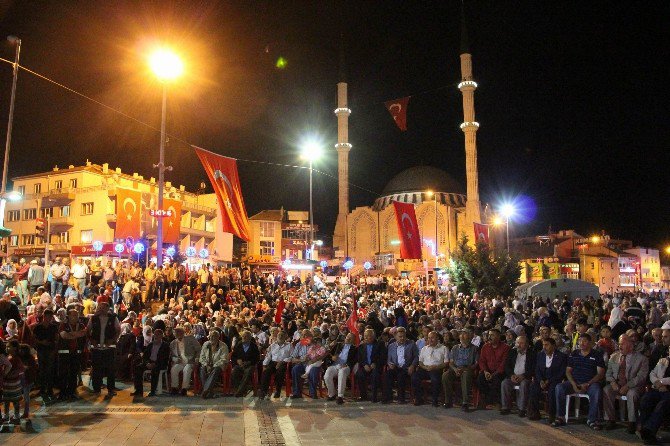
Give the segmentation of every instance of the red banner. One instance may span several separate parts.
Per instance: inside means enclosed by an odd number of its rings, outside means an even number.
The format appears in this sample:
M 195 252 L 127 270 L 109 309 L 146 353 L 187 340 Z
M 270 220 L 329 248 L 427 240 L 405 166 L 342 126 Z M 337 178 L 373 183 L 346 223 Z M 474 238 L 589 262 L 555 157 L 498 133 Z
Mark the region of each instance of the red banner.
M 474 225 L 474 231 L 476 238 L 476 243 L 482 243 L 489 244 L 490 239 L 489 238 L 489 225 L 475 222 Z
M 357 304 L 355 296 L 353 299 L 353 305 L 351 314 L 347 321 L 346 325 L 350 332 L 354 334 L 355 340 L 354 342 L 357 347 L 360 343 L 360 334 L 357 327 L 358 318 L 357 311 Z
M 394 205 L 399 235 L 401 240 L 400 249 L 402 259 L 421 259 L 421 244 L 418 225 L 415 212 L 414 205 L 410 203 L 402 203 L 394 201 Z
M 406 115 L 408 102 L 410 98 L 410 96 L 398 99 L 385 102 L 385 105 L 395 122 L 401 131 L 407 131 Z
M 115 239 L 124 239 L 132 236 L 135 240 L 140 238 L 141 218 L 141 192 L 128 189 L 117 188 L 116 193 L 116 218 Z
M 181 201 L 164 198 L 163 205 L 163 209 L 167 211 L 172 211 L 170 217 L 163 217 L 163 243 L 177 244 L 179 241 L 181 217 Z
M 283 311 L 285 307 L 285 302 L 282 296 L 277 304 L 276 310 L 274 318 L 275 323 L 280 324 L 281 324 L 282 314 Z
M 220 218 L 224 232 L 231 233 L 246 241 L 250 241 L 250 227 L 244 203 L 235 159 L 219 155 L 197 147 L 193 146 L 207 174 L 216 194 L 219 206 Z

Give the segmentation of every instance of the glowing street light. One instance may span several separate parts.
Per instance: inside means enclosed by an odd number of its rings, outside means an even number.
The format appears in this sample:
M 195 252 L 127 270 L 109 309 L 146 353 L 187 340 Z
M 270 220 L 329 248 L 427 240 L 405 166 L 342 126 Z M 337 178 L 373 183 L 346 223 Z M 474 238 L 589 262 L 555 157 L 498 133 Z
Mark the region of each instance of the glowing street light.
M 177 54 L 166 48 L 159 48 L 149 56 L 149 66 L 157 77 L 163 84 L 162 105 L 161 133 L 160 138 L 159 163 L 153 166 L 158 168 L 159 172 L 158 191 L 158 209 L 163 210 L 164 178 L 164 174 L 165 170 L 172 170 L 171 166 L 165 166 L 164 155 L 166 136 L 167 85 L 169 81 L 173 81 L 183 74 L 184 68 L 183 63 Z M 158 217 L 157 232 L 157 267 L 161 268 L 163 257 L 163 219 Z
M 308 245 L 310 246 L 310 253 L 309 257 L 311 258 L 313 254 L 314 244 L 313 200 L 313 163 L 321 157 L 323 152 L 321 144 L 316 139 L 312 139 L 307 141 L 302 145 L 301 158 L 309 162 L 309 199 L 310 233 Z
M 667 246 L 665 249 L 666 254 L 669 254 L 670 256 L 670 246 Z

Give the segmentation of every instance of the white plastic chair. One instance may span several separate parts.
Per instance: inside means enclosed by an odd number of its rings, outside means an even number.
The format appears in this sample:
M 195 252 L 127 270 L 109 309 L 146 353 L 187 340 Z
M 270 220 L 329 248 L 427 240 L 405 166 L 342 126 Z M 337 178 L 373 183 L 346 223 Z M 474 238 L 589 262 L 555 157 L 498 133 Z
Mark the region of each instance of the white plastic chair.
M 569 414 L 570 402 L 572 398 L 576 399 L 575 410 L 575 418 L 579 418 L 580 410 L 580 399 L 583 398 L 587 399 L 590 403 L 590 399 L 588 394 L 578 393 L 567 395 L 566 399 L 565 420 L 567 424 L 569 418 Z
M 161 391 L 168 391 L 167 369 L 159 370 L 159 377 L 158 381 L 157 390 Z M 143 381 L 151 380 L 151 370 L 145 370 L 143 373 Z

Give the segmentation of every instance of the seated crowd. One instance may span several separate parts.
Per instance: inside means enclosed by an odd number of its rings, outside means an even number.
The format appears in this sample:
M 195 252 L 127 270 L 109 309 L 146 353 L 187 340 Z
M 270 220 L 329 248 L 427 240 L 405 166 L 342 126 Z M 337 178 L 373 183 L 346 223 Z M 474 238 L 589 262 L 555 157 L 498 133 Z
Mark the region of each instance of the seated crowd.
M 382 277 L 353 286 L 324 285 L 322 278 L 290 279 L 279 272 L 263 274 L 251 269 L 224 273 L 239 280 L 222 283 L 208 270 L 180 283 L 157 285 L 150 281 L 162 272 L 150 264 L 150 273 L 109 274 L 109 280 L 90 275 L 61 284 L 64 295 L 48 293 L 49 287 L 36 287 L 22 315 L 10 287 L 0 301 L 1 338 L 0 370 L 5 420 L 29 416 L 30 396 L 38 392 L 45 404 L 76 399 L 83 371 L 90 367 L 90 391 L 100 393 L 106 377 L 107 399 L 116 395 L 115 380 L 133 382 L 135 398 L 144 397 L 144 379 L 150 381 L 149 397 L 156 396 L 163 384 L 172 395 L 197 395 L 207 399 L 224 393 L 243 398 L 253 390 L 258 398 L 281 397 L 283 388 L 290 398 L 301 399 L 305 382 L 310 399 L 321 397 L 344 405 L 347 397 L 379 403 L 426 404 L 449 409 L 457 405 L 465 412 L 497 405 L 503 417 L 516 408 L 518 416 L 540 421 L 543 411 L 553 426 L 564 426 L 568 422 L 567 399 L 573 408 L 588 400 L 587 425 L 595 430 L 613 429 L 622 418 L 629 433 L 637 432 L 647 445 L 656 442 L 656 433 L 670 414 L 670 314 L 663 294 L 623 293 L 575 299 L 564 296 L 526 299 L 461 294 L 448 290 L 437 298 L 433 290 L 422 290 L 414 280 Z

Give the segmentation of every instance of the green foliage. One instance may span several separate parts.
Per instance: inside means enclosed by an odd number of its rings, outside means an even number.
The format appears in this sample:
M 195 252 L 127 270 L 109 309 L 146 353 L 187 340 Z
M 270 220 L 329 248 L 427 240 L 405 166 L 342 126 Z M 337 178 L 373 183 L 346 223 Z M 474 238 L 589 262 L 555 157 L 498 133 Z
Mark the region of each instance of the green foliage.
M 458 292 L 469 294 L 477 292 L 493 296 L 498 295 L 511 296 L 515 288 L 520 284 L 520 269 L 518 259 L 511 257 L 505 252 L 494 253 L 488 244 L 478 243 L 475 249 L 468 245 L 468 237 L 464 233 L 459 240 L 456 250 L 453 255 L 449 272 L 451 282 L 456 285 Z

